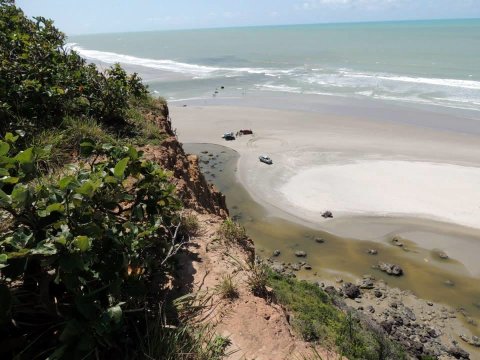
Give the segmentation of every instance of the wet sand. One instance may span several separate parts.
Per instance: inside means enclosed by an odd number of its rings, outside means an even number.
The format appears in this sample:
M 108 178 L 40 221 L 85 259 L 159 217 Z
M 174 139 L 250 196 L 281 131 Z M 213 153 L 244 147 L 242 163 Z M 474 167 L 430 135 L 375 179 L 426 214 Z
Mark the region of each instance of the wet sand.
M 356 162 L 375 161 L 423 163 L 428 174 L 428 165 L 452 166 L 458 169 L 466 168 L 475 171 L 480 167 L 480 155 L 479 136 L 401 124 L 389 121 L 369 120 L 360 117 L 325 116 L 317 112 L 304 112 L 227 106 L 185 107 L 172 106 L 171 111 L 172 120 L 181 142 L 201 142 L 225 145 L 237 151 L 240 155 L 238 166 L 238 178 L 253 198 L 267 208 L 270 214 L 311 226 L 345 237 L 381 242 L 393 234 L 403 236 L 405 232 L 414 239 L 418 245 L 429 251 L 437 249 L 445 251 L 452 258 L 465 266 L 471 276 L 480 276 L 480 264 L 472 254 L 478 254 L 480 249 L 480 218 L 470 217 L 468 224 L 475 225 L 468 227 L 453 223 L 450 212 L 441 218 L 437 209 L 431 213 L 413 213 L 395 211 L 395 190 L 381 189 L 364 201 L 386 205 L 378 211 L 341 212 L 334 214 L 334 219 L 325 220 L 320 216 L 321 210 L 328 210 L 320 203 L 316 212 L 292 202 L 281 190 L 283 186 L 307 169 L 325 164 L 342 164 Z M 458 199 L 478 199 L 480 192 L 475 176 L 468 178 L 468 186 L 456 187 L 455 178 L 447 184 L 457 191 L 435 194 L 444 200 L 444 212 L 449 212 L 449 206 L 460 213 L 465 207 Z M 254 136 L 243 136 L 234 141 L 227 142 L 220 137 L 226 131 L 234 131 L 243 128 L 254 129 Z M 274 159 L 274 165 L 269 166 L 259 162 L 258 155 L 266 152 Z M 355 174 L 351 173 L 351 194 L 364 195 L 362 187 L 355 186 Z M 440 174 L 433 174 L 428 180 L 434 182 L 446 181 Z M 375 170 L 372 171 L 371 186 L 375 188 Z M 304 186 L 298 192 L 308 193 L 312 188 Z M 465 205 L 479 211 L 474 202 Z M 342 195 L 342 188 L 336 188 L 336 195 Z M 344 198 L 347 202 L 340 205 L 349 207 L 348 198 Z M 426 191 L 429 184 L 419 190 Z M 411 199 L 416 200 L 415 194 L 411 194 Z

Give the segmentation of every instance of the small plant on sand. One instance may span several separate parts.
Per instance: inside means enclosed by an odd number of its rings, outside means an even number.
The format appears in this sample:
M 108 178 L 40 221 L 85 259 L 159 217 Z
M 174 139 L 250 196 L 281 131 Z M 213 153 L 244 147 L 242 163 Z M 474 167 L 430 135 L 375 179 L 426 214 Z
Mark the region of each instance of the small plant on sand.
M 245 240 L 247 237 L 246 232 L 244 227 L 236 223 L 232 219 L 228 218 L 222 224 L 219 230 L 219 234 L 222 238 L 231 242 L 239 242 Z
M 191 237 L 197 236 L 200 230 L 200 225 L 197 216 L 193 214 L 189 213 L 190 214 L 185 214 L 181 219 L 181 228 L 183 232 L 187 235 Z
M 229 299 L 232 300 L 236 298 L 238 298 L 239 294 L 237 287 L 233 280 L 233 276 L 229 274 L 227 274 L 222 278 L 220 282 L 217 286 L 217 290 L 221 297 L 225 299 Z
M 247 279 L 247 283 L 252 292 L 255 296 L 264 297 L 264 298 L 268 296 L 267 286 L 268 280 L 268 269 L 266 265 L 261 262 L 255 262 L 249 266 L 249 270 Z

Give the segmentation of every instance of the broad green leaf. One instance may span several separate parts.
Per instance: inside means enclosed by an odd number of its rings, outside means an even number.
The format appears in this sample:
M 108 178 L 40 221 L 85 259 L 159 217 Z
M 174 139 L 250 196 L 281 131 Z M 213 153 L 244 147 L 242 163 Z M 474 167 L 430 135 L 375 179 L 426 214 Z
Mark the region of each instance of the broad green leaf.
M 15 160 L 16 160 L 21 164 L 29 164 L 33 162 L 33 148 L 29 148 L 23 151 L 22 151 L 15 156 Z
M 10 149 L 10 145 L 7 143 L 3 141 L 0 141 L 0 156 L 3 156 L 7 154 Z
M 131 158 L 128 157 L 124 158 L 118 162 L 114 169 L 114 173 L 115 177 L 120 178 L 122 178 L 123 177 L 128 163 L 130 159 Z
M 70 176 L 66 176 L 60 180 L 58 184 L 60 189 L 63 190 L 67 188 L 70 184 L 73 180 L 74 182 L 74 177 Z
M 137 150 L 133 147 L 131 145 L 128 149 L 128 154 L 130 158 L 134 161 L 138 159 L 139 155 Z
M 92 197 L 96 189 L 93 182 L 91 181 L 86 181 L 78 188 L 76 190 L 78 193 L 84 195 L 88 197 Z
M 107 313 L 110 319 L 113 320 L 114 323 L 119 324 L 122 319 L 123 312 L 119 304 L 115 306 L 111 307 L 107 310 Z
M 55 212 L 63 213 L 64 211 L 64 205 L 60 203 L 55 203 L 48 206 L 47 206 L 46 210 L 48 214 L 52 214 L 50 213 Z
M 83 156 L 90 156 L 93 152 L 95 148 L 95 145 L 93 141 L 88 139 L 86 139 L 80 143 L 80 154 Z
M 19 179 L 18 177 L 5 176 L 1 178 L 0 177 L 0 182 L 6 184 L 14 184 L 18 183 Z
M 1 269 L 7 266 L 7 262 L 8 258 L 7 254 L 0 254 L 0 269 Z
M 21 206 L 21 207 L 25 206 L 25 204 L 29 197 L 29 192 L 27 186 L 26 186 L 22 184 L 17 184 L 14 188 L 11 195 L 11 199 L 15 204 L 17 206 Z
M 91 245 L 90 240 L 87 236 L 77 236 L 76 238 L 75 236 L 74 242 L 77 248 L 82 252 L 88 251 Z
M 7 132 L 4 137 L 7 142 L 12 143 L 16 142 L 19 137 L 20 136 L 16 136 L 9 132 Z
M 11 204 L 11 200 L 10 196 L 6 194 L 3 190 L 0 189 L 0 207 L 5 206 L 9 206 Z

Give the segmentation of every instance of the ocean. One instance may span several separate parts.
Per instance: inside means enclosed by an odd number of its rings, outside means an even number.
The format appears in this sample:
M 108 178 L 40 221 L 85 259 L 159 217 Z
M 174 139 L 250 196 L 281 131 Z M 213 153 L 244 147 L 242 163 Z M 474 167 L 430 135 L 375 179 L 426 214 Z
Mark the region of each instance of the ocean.
M 243 96 L 253 91 L 327 95 L 385 100 L 405 103 L 426 104 L 480 111 L 480 19 L 467 20 L 448 20 L 273 26 L 105 34 L 70 36 L 68 46 L 93 62 L 110 64 L 118 62 L 139 73 L 149 85 L 151 91 L 171 101 L 177 100 L 210 98 L 218 96 L 231 97 Z

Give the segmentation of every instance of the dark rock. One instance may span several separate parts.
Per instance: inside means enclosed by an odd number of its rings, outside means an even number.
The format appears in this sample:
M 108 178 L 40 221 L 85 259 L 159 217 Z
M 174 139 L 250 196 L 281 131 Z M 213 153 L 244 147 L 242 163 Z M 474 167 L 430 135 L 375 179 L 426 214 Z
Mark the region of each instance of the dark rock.
M 383 293 L 379 290 L 375 290 L 374 293 L 375 297 L 378 298 L 382 297 Z
M 357 298 L 360 294 L 360 290 L 359 287 L 351 283 L 347 282 L 348 283 L 343 284 L 342 289 L 343 292 L 348 298 L 353 299 Z
M 368 307 L 367 305 L 367 311 L 373 314 L 374 312 L 375 314 L 375 308 L 374 310 L 373 306 L 369 305 Z
M 337 290 L 332 286 L 328 286 L 326 287 L 325 287 L 324 291 L 328 294 L 332 296 L 335 295 L 337 295 Z
M 320 244 L 325 242 L 325 240 L 323 238 L 317 237 L 313 240 L 315 240 L 315 242 L 320 243 Z
M 404 310 L 405 315 L 408 319 L 412 321 L 416 321 L 416 316 L 412 309 L 407 307 L 405 307 Z
M 277 257 L 281 254 L 280 250 L 274 250 L 273 252 L 273 256 L 276 257 Z
M 447 279 L 447 280 L 444 281 L 444 285 L 450 287 L 454 287 L 455 285 L 456 284 L 452 281 Z
M 304 267 L 305 270 L 311 270 L 312 268 L 312 266 L 308 264 L 305 264 Z
M 429 327 L 431 328 L 427 328 L 426 331 L 429 337 L 434 338 L 440 337 L 441 333 L 439 330 Z
M 300 257 L 306 257 L 307 255 L 305 251 L 301 251 L 297 250 L 296 252 L 295 250 L 295 256 Z
M 374 287 L 374 282 L 372 278 L 365 278 L 361 280 L 359 284 L 359 287 L 363 289 L 373 289 Z
M 393 329 L 393 325 L 394 325 L 393 321 L 389 320 L 386 320 L 380 323 L 380 324 L 383 329 L 384 329 L 387 334 L 391 334 Z
M 321 216 L 324 218 L 333 218 L 333 215 L 331 211 L 325 211 Z
M 381 262 L 378 264 L 378 268 L 382 271 L 386 272 L 388 275 L 399 276 L 403 275 L 403 270 L 399 265 L 386 263 Z
M 447 352 L 452 356 L 457 359 L 463 359 L 467 360 L 470 359 L 469 353 L 457 346 L 451 346 L 453 347 L 449 348 Z

